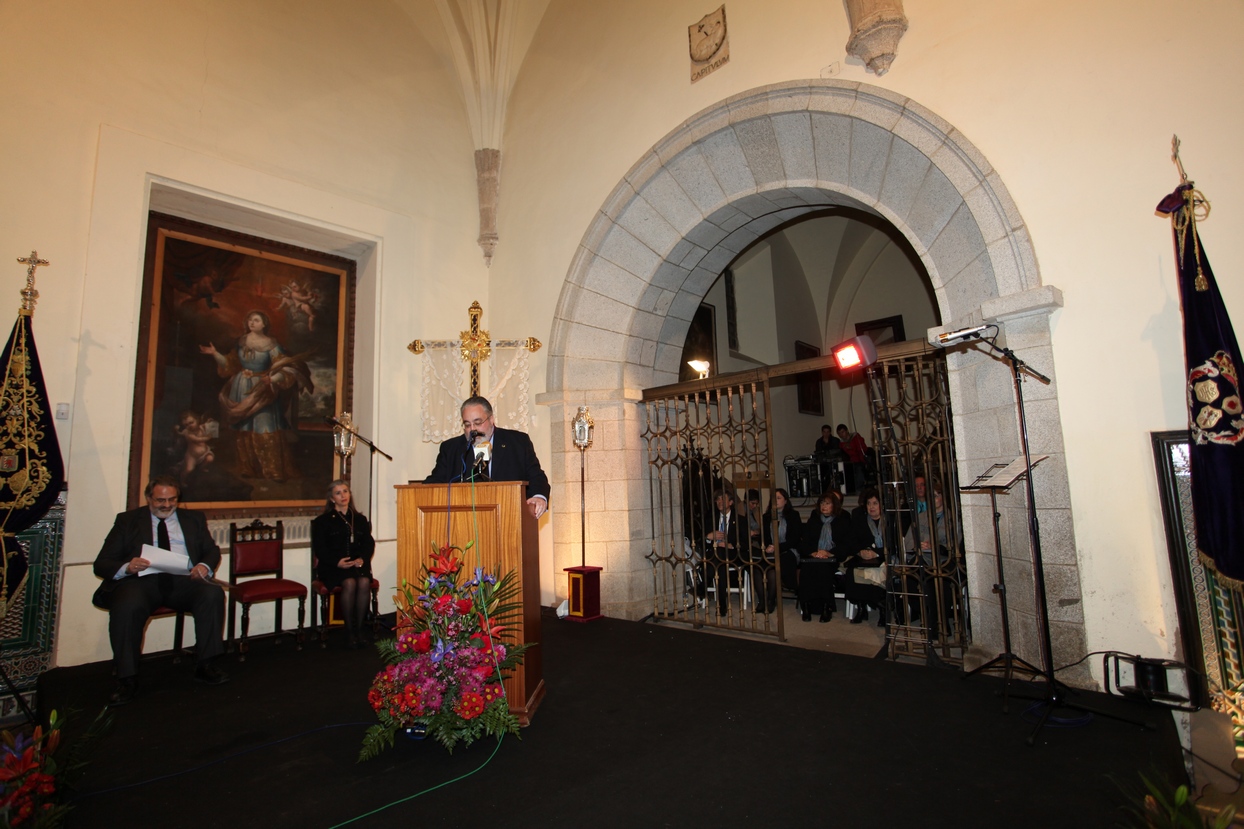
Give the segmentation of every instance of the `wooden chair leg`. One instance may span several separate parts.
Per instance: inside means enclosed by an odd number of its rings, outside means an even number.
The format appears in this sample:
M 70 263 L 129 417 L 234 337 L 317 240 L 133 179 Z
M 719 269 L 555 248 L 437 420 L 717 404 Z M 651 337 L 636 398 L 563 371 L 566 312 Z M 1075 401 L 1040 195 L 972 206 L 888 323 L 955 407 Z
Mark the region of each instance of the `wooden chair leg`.
M 320 647 L 328 647 L 328 596 L 320 596 Z
M 177 612 L 175 620 L 174 645 L 174 656 L 173 660 L 174 664 L 180 663 L 183 656 L 184 628 L 185 616 L 184 612 Z
M 371 600 L 372 624 L 373 634 L 378 634 L 383 633 L 379 622 L 378 603 L 378 590 L 371 590 Z
M 241 638 L 238 645 L 239 657 L 239 661 L 245 661 L 246 655 L 248 651 L 248 643 L 247 639 L 248 635 L 250 616 L 250 603 L 244 603 L 242 609 Z
M 306 598 L 300 596 L 298 610 L 298 626 L 296 636 L 296 649 L 301 650 L 303 645 L 304 637 L 304 622 Z

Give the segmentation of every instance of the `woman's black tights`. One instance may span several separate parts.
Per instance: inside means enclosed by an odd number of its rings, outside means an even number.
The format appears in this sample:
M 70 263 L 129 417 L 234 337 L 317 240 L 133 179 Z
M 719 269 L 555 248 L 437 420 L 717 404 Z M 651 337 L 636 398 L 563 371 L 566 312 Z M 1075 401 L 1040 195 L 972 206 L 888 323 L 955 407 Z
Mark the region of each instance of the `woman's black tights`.
M 364 577 L 347 578 L 342 581 L 340 597 L 342 605 L 342 614 L 351 643 L 358 641 L 365 617 L 370 589 L 370 578 Z

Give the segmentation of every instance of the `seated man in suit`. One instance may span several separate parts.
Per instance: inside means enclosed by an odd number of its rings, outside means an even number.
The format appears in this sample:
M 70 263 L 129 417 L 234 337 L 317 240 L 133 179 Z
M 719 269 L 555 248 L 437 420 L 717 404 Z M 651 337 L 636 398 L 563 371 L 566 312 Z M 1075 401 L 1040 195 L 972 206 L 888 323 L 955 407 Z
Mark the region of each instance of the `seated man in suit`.
M 525 433 L 496 427 L 491 403 L 482 396 L 473 396 L 464 401 L 460 409 L 464 435 L 442 441 L 433 471 L 425 478 L 424 483 L 448 483 L 470 478 L 475 464 L 483 467 L 489 481 L 527 481 L 527 506 L 537 519 L 547 510 L 550 487 L 547 477 L 542 470 L 530 438 Z
M 109 630 L 118 684 L 110 699 L 112 706 L 131 702 L 136 691 L 138 666 L 145 626 L 153 611 L 162 606 L 193 614 L 195 624 L 197 665 L 195 671 L 195 681 L 218 686 L 230 678 L 211 663 L 223 650 L 224 591 L 211 581 L 222 557 L 201 513 L 177 508 L 181 484 L 172 476 L 154 476 L 145 489 L 147 506 L 119 513 L 94 563 L 94 573 L 103 580 L 92 600 L 94 605 L 109 611 Z M 188 556 L 190 566 L 186 574 L 158 573 L 140 576 L 152 563 L 140 555 L 144 543 Z

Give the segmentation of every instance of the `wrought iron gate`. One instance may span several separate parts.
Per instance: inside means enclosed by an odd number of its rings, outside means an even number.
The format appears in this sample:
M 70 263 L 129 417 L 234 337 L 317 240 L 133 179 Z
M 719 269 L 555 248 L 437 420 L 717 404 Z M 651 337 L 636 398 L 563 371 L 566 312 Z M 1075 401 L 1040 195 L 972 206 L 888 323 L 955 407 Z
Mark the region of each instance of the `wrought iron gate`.
M 922 343 L 906 343 L 885 349 L 877 363 L 867 371 L 873 422 L 874 445 L 878 453 L 878 482 L 886 524 L 889 628 L 887 638 L 890 657 L 905 656 L 961 663 L 970 641 L 967 588 L 949 393 L 944 352 Z
M 723 489 L 737 494 L 736 515 L 750 517 L 753 532 L 761 516 L 748 516 L 746 492 L 757 489 L 765 505 L 774 489 L 769 384 L 772 378 L 827 368 L 825 357 L 644 391 L 645 440 L 652 511 L 654 617 L 784 637 L 782 613 L 771 611 L 771 598 L 781 593 L 781 559 L 755 543 L 749 553 L 722 551 L 705 541 L 714 524 L 714 495 Z M 880 360 L 868 373 L 878 461 L 874 483 L 880 491 L 886 518 L 889 656 L 919 657 L 961 663 L 970 635 L 958 491 L 944 353 L 921 343 L 901 343 L 879 348 Z M 925 478 L 925 493 L 917 493 L 917 476 Z
M 782 637 L 781 612 L 773 612 L 768 598 L 780 595 L 780 560 L 745 542 L 727 549 L 705 541 L 713 530 L 715 494 L 723 489 L 738 495 L 734 508 L 741 533 L 751 533 L 750 520 L 746 494 L 754 488 L 766 499 L 772 488 L 773 461 L 770 434 L 770 407 L 768 383 L 763 372 L 750 372 L 645 391 L 646 424 L 643 435 L 646 446 L 651 504 L 653 548 L 650 557 L 654 581 L 654 616 L 662 618 Z

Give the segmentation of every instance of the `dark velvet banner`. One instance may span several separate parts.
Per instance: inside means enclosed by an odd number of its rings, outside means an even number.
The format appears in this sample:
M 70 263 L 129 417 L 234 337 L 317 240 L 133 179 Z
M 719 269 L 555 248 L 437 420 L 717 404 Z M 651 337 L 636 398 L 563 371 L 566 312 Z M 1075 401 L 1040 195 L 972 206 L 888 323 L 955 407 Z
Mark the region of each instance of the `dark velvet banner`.
M 1239 587 L 1244 580 L 1244 509 L 1240 509 L 1244 490 L 1244 418 L 1239 381 L 1240 353 L 1235 334 L 1198 233 L 1194 211 L 1203 207 L 1202 197 L 1187 182 L 1160 202 L 1158 211 L 1171 215 L 1177 255 L 1187 369 L 1187 402 L 1189 411 L 1191 487 L 1198 549 L 1204 562 Z
M 0 528 L 2 532 L 4 556 L 0 571 L 3 580 L 2 619 L 14 597 L 24 589 L 29 567 L 28 555 L 16 537 L 40 520 L 56 500 L 64 483 L 64 468 L 47 393 L 34 341 L 30 311 L 20 311 L 0 361 L 6 371 L 0 395 Z

